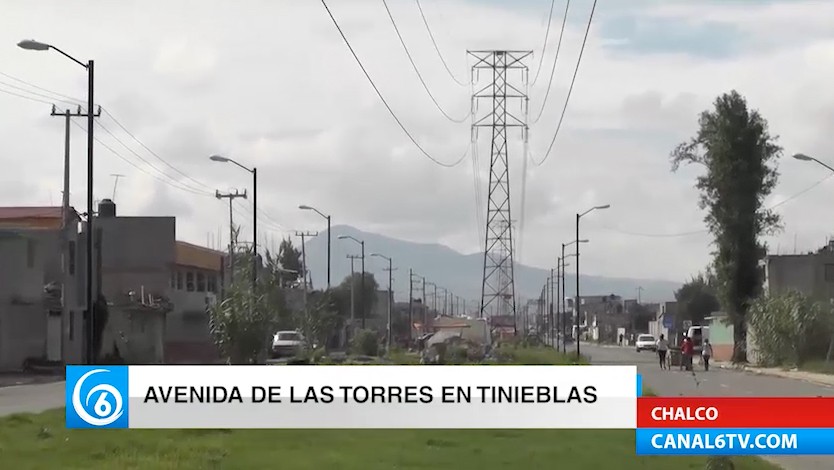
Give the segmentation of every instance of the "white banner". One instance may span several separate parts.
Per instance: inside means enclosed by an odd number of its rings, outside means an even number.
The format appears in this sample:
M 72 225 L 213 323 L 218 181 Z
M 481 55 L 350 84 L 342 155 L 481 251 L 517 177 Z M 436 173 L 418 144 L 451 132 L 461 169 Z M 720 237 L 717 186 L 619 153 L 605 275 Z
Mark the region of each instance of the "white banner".
M 553 428 L 636 429 L 637 370 L 635 366 L 392 366 L 67 366 L 67 427 L 183 428 L 453 428 Z

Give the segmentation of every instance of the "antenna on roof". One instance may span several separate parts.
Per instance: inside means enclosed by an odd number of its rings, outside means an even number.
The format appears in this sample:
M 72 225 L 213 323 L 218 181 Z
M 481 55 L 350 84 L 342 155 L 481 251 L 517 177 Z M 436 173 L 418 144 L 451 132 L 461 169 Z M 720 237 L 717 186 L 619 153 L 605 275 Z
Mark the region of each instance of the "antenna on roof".
M 113 194 L 111 199 L 115 201 L 117 186 L 120 178 L 124 177 L 126 175 L 118 174 L 111 174 L 111 176 L 115 178 L 114 183 Z

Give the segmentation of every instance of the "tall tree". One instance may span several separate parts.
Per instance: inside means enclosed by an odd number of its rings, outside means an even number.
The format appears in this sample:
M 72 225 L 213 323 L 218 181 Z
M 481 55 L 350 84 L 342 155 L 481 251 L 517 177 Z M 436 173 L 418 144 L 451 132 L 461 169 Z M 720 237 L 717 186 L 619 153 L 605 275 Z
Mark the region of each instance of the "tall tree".
M 682 143 L 671 153 L 672 170 L 676 171 L 682 164 L 701 164 L 706 172 L 697 178 L 696 187 L 701 193 L 699 206 L 707 211 L 705 221 L 714 238 L 715 247 L 713 264 L 718 282 L 719 297 L 734 326 L 733 362 L 746 362 L 746 315 L 751 303 L 761 289 L 758 263 L 766 255 L 766 247 L 759 238 L 780 229 L 778 215 L 763 206 L 763 202 L 777 184 L 778 174 L 775 163 L 783 150 L 776 143 L 777 138 L 770 135 L 766 120 L 755 110 L 748 109 L 746 100 L 735 90 L 716 98 L 713 109 L 705 111 L 700 115 L 698 132 L 690 141 Z
M 277 260 L 280 265 L 285 271 L 280 275 L 283 285 L 290 285 L 302 278 L 303 272 L 302 254 L 300 250 L 294 247 L 291 239 L 287 238 L 280 242 Z
M 679 289 L 675 293 L 675 297 L 679 307 L 679 311 L 684 319 L 690 320 L 697 325 L 703 324 L 705 318 L 720 309 L 720 304 L 714 292 L 713 286 L 709 282 L 709 276 L 704 274 L 699 274 L 686 283 Z

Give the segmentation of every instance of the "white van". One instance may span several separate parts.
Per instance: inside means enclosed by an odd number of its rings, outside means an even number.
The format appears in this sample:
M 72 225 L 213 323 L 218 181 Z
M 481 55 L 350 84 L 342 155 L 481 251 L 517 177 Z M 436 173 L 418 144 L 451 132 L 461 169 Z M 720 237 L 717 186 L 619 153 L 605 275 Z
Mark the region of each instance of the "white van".
M 701 350 L 702 350 L 703 340 L 709 339 L 709 326 L 691 326 L 687 332 L 687 336 L 692 340 L 695 354 L 700 354 Z

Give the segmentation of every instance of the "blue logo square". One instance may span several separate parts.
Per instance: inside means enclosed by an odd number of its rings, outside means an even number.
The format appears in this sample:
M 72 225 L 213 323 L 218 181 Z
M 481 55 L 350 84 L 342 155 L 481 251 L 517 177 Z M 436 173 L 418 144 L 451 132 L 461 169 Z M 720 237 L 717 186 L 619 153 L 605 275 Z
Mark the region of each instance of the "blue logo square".
M 81 366 L 67 365 L 66 370 L 66 428 L 128 428 L 128 366 Z

